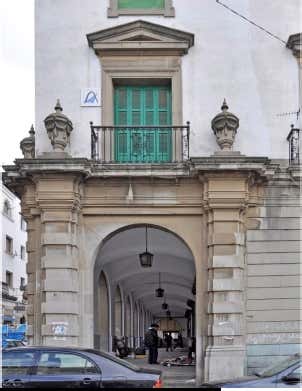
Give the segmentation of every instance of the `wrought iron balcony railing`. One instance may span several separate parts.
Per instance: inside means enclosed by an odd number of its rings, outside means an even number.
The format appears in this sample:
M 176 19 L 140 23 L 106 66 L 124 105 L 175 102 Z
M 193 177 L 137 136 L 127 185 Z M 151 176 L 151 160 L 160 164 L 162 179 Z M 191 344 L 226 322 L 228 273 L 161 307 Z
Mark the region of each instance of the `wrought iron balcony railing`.
M 91 158 L 102 163 L 159 163 L 182 162 L 189 159 L 190 124 L 187 122 L 186 126 L 96 126 L 90 121 L 91 131 Z
M 300 163 L 299 149 L 300 143 L 300 130 L 299 128 L 295 128 L 292 124 L 291 129 L 291 130 L 287 137 L 287 141 L 289 142 L 289 164 L 292 165 L 299 165 Z

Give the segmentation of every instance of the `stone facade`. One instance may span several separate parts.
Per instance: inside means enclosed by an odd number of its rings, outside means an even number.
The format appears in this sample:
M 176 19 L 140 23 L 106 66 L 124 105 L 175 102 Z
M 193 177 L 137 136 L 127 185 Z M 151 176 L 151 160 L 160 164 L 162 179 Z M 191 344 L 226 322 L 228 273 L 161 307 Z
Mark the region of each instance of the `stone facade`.
M 95 258 L 102 240 L 119 228 L 137 224 L 150 224 L 170 230 L 183 239 L 192 251 L 196 270 L 196 302 L 197 378 L 215 379 L 219 377 L 243 375 L 246 371 L 245 356 L 250 369 L 264 360 L 266 349 L 271 349 L 273 356 L 280 356 L 280 349 L 287 349 L 288 354 L 297 350 L 297 308 L 297 263 L 298 241 L 279 240 L 287 233 L 297 240 L 299 231 L 287 229 L 297 228 L 297 219 L 288 219 L 298 213 L 296 177 L 284 167 L 279 175 L 280 166 L 262 158 L 249 158 L 230 153 L 227 157 L 219 155 L 204 159 L 192 159 L 189 164 L 173 166 L 139 166 L 133 167 L 121 165 L 119 170 L 109 170 L 107 165 L 96 165 L 85 159 L 43 159 L 17 160 L 16 166 L 7 167 L 6 181 L 22 196 L 22 211 L 28 222 L 29 280 L 28 288 L 29 302 L 28 317 L 30 325 L 29 334 L 32 342 L 45 344 L 62 343 L 54 338 L 52 325 L 57 322 L 69 324 L 64 340 L 71 345 L 94 346 L 93 333 L 95 318 L 93 284 L 93 274 Z M 272 337 L 270 327 L 280 331 L 286 326 L 287 321 L 294 331 Z M 132 178 L 131 216 L 129 215 L 128 180 L 129 172 Z M 170 188 L 169 201 L 162 199 L 161 189 Z M 265 321 L 261 320 L 261 309 L 272 308 Z M 276 311 L 272 306 L 278 290 L 284 299 L 276 302 Z M 282 251 L 290 257 L 286 268 L 282 264 Z M 278 213 L 280 230 L 274 223 L 274 213 Z M 282 209 L 270 205 L 271 201 L 281 203 Z M 27 178 L 18 176 L 20 171 L 27 172 Z M 274 252 L 276 244 L 273 240 L 278 240 L 278 255 Z M 282 275 L 284 288 L 278 288 L 282 283 L 278 275 Z M 262 283 L 264 292 L 256 290 Z M 149 187 L 152 172 L 152 194 Z M 275 226 L 274 231 L 268 230 L 270 224 Z M 288 191 L 292 196 L 289 200 Z
M 248 372 L 252 372 L 269 365 L 273 361 L 283 359 L 295 352 L 300 350 L 300 339 L 301 321 L 299 311 L 300 307 L 301 271 L 301 226 L 300 221 L 301 211 L 299 178 L 287 168 L 281 165 L 279 172 L 265 185 L 263 198 L 264 202 L 259 210 L 251 209 L 248 214 L 247 249 L 247 346 Z

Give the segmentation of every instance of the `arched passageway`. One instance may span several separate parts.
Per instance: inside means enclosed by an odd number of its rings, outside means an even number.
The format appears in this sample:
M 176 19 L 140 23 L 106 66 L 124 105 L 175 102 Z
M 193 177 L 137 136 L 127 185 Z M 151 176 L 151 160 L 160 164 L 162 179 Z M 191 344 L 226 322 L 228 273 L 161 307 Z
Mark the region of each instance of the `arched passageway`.
M 103 241 L 96 259 L 94 274 L 95 283 L 99 286 L 93 291 L 98 292 L 99 297 L 95 306 L 94 320 L 95 336 L 95 346 L 98 347 L 97 340 L 107 341 L 107 345 L 103 342 L 99 346 L 103 347 L 107 346 L 106 350 L 112 350 L 112 337 L 127 337 L 129 347 L 141 347 L 146 330 L 153 321 L 160 322 L 167 329 L 169 325 L 175 325 L 175 322 L 164 322 L 167 318 L 175 320 L 184 337 L 192 335 L 192 303 L 195 303 L 195 297 L 192 292 L 195 276 L 195 263 L 191 251 L 183 240 L 173 233 L 157 226 L 147 226 L 147 244 L 146 240 L 146 226 L 140 226 L 129 226 L 114 232 Z M 146 251 L 146 244 L 148 252 L 153 254 L 152 267 L 142 267 L 138 255 Z M 157 297 L 157 288 L 163 289 L 165 297 Z M 161 329 L 160 336 L 169 330 Z M 108 297 L 110 291 L 114 292 L 114 297 Z M 105 274 L 108 281 L 109 288 L 106 284 Z M 112 303 L 110 307 L 107 302 Z

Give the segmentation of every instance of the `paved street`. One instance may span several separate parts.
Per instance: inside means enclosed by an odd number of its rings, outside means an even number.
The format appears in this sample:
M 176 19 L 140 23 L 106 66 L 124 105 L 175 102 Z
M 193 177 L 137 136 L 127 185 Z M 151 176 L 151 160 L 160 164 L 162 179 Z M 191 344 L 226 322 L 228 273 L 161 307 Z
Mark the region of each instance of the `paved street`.
M 176 367 L 177 366 L 168 367 L 161 365 L 151 365 L 147 363 L 147 356 L 144 358 L 137 358 L 135 359 L 131 358 L 127 358 L 127 360 L 138 366 L 142 367 L 153 368 L 162 370 L 163 374 L 163 378 L 164 388 L 194 388 L 195 368 L 194 366 L 190 366 Z M 165 349 L 159 349 L 159 357 L 158 361 L 161 362 L 168 358 L 174 358 L 180 356 L 187 355 L 187 351 L 182 349 L 176 349 L 176 351 L 170 352 L 166 352 Z

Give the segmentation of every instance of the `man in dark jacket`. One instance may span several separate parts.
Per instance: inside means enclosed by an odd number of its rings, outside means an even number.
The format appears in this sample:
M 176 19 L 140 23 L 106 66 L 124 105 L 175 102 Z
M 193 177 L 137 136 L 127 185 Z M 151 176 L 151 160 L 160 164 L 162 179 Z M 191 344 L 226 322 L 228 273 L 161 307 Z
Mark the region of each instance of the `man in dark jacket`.
M 151 324 L 151 326 L 148 330 L 145 336 L 145 346 L 148 348 L 149 352 L 148 360 L 149 364 L 158 364 L 157 360 L 158 356 L 158 336 L 157 331 L 159 327 L 157 324 Z

